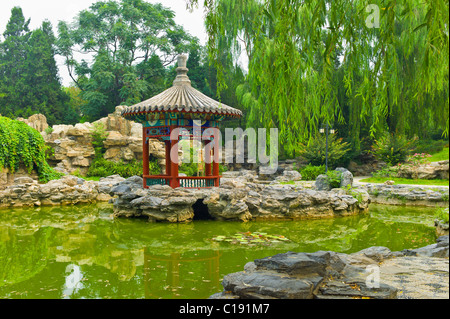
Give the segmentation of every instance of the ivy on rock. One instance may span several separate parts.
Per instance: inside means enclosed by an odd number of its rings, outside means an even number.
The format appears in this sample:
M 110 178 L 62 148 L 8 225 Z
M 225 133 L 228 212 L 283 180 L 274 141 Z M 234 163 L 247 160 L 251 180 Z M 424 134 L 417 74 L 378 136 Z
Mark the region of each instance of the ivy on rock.
M 63 175 L 57 172 L 49 166 L 46 160 L 46 150 L 49 148 L 45 144 L 44 140 L 40 133 L 23 122 L 0 116 L 0 169 L 7 168 L 14 173 L 20 166 L 24 166 L 30 174 L 33 169 L 36 169 L 40 182 L 47 182 L 50 180 L 59 178 Z

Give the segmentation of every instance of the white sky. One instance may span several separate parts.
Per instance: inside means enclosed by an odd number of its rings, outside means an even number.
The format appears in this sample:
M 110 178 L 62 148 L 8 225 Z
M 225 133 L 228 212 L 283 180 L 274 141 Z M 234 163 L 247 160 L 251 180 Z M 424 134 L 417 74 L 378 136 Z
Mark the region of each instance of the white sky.
M 93 3 L 98 2 L 95 0 L 0 0 L 0 34 L 2 35 L 5 30 L 6 25 L 11 15 L 11 9 L 16 6 L 20 6 L 26 19 L 31 19 L 30 24 L 31 31 L 41 26 L 43 21 L 47 20 L 51 22 L 56 36 L 57 33 L 56 28 L 59 21 L 72 22 L 73 18 L 82 10 L 86 9 Z M 186 0 L 144 0 L 151 3 L 160 3 L 164 6 L 172 9 L 175 13 L 174 19 L 177 24 L 182 25 L 187 32 L 199 39 L 201 44 L 205 45 L 207 41 L 207 36 L 204 24 L 204 14 L 202 8 L 196 9 L 191 12 L 186 8 Z M 60 75 L 63 85 L 67 86 L 71 81 L 61 58 L 57 57 L 56 59 L 60 71 Z

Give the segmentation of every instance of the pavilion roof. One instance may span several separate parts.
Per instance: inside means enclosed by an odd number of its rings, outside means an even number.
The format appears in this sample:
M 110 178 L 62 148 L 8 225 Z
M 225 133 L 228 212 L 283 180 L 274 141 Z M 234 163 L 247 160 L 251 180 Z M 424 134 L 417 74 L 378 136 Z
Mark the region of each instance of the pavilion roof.
M 153 97 L 132 106 L 126 107 L 122 112 L 122 116 L 132 118 L 138 114 L 147 113 L 176 112 L 199 113 L 205 113 L 221 115 L 228 117 L 242 117 L 242 111 L 224 104 L 205 95 L 191 86 L 191 82 L 187 75 L 188 69 L 186 65 L 187 56 L 181 54 L 178 58 L 177 74 L 172 87 Z

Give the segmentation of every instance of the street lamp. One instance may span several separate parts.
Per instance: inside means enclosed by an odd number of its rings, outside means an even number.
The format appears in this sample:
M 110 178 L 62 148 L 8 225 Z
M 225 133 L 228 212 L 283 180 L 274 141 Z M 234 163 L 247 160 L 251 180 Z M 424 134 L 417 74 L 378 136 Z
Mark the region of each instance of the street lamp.
M 327 173 L 328 169 L 328 134 L 333 134 L 335 133 L 335 129 L 329 127 L 329 124 L 327 123 L 324 128 L 323 125 L 319 130 L 319 132 L 323 134 L 324 132 L 326 135 L 326 169 L 325 173 Z

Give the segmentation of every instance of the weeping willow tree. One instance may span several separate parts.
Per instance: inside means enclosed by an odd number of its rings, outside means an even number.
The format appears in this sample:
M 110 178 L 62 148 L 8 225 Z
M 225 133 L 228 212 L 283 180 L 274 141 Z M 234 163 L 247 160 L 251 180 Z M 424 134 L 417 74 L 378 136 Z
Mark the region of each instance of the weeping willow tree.
M 406 0 L 400 1 L 376 0 L 309 0 L 187 0 L 192 7 L 202 2 L 206 12 L 206 25 L 209 36 L 208 47 L 211 60 L 218 61 L 217 57 L 226 52 L 236 60 L 242 54 L 246 54 L 248 59 L 248 73 L 244 82 L 236 88 L 236 94 L 246 111 L 247 125 L 255 127 L 277 127 L 279 131 L 279 143 L 287 154 L 293 154 L 300 143 L 308 141 L 322 124 L 345 125 L 357 145 L 364 128 L 373 138 L 385 131 L 393 134 L 422 135 L 431 129 L 441 129 L 447 136 L 449 123 L 448 115 L 449 103 L 448 81 L 449 37 L 448 32 L 449 0 Z M 217 62 L 219 90 L 227 87 L 224 78 L 225 69 Z

